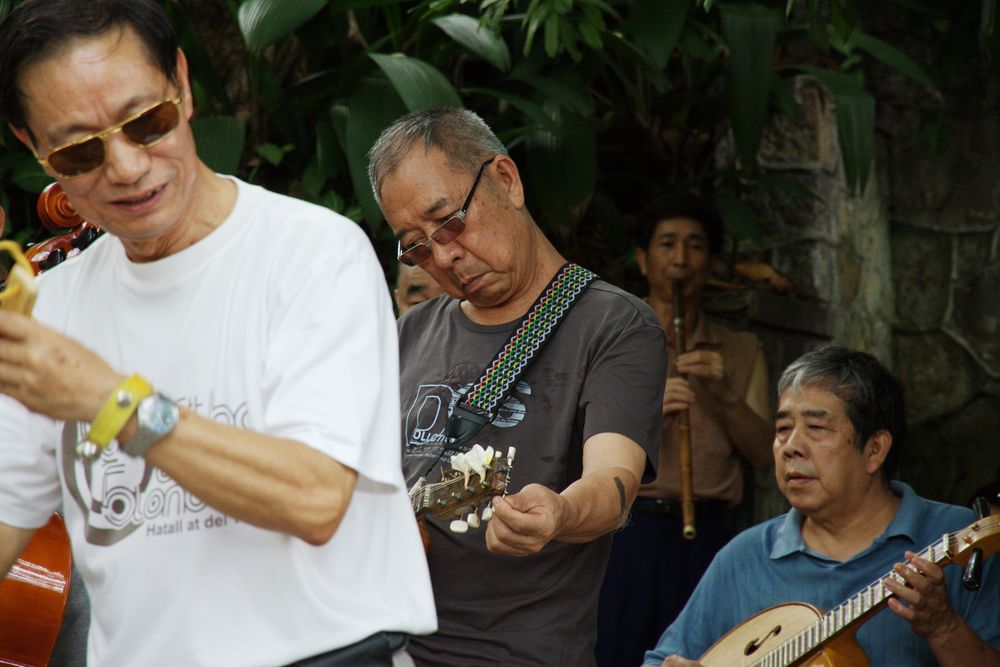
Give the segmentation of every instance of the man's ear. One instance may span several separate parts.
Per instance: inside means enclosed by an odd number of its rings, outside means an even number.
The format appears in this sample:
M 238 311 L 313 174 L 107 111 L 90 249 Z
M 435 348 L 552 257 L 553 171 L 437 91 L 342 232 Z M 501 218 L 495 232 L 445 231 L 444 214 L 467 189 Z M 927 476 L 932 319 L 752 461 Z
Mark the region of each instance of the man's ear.
M 29 133 L 26 128 L 19 128 L 9 123 L 8 126 L 16 138 L 37 156 L 37 152 L 35 149 L 34 143 Z
M 182 50 L 178 48 L 177 53 L 175 73 L 175 83 L 178 87 L 183 97 L 182 103 L 186 119 L 190 121 L 193 115 L 194 110 L 194 106 L 193 96 L 190 87 L 188 67 L 186 56 Z
M 509 156 L 500 154 L 496 157 L 493 165 L 497 175 L 497 181 L 504 193 L 516 209 L 524 208 L 525 202 L 524 189 L 516 163 Z
M 635 249 L 636 260 L 638 264 L 640 271 L 643 276 L 647 276 L 647 256 L 646 251 L 644 248 L 637 246 Z
M 883 465 L 892 447 L 892 435 L 886 430 L 882 429 L 871 435 L 865 445 L 864 451 L 866 472 L 872 475 L 878 472 Z

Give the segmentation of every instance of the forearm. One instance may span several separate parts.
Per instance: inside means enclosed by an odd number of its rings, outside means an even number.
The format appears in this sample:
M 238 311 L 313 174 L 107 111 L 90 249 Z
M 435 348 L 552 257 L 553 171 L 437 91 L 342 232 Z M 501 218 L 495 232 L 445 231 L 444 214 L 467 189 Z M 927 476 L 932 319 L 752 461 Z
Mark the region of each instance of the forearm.
M 618 528 L 623 524 L 638 490 L 639 480 L 632 471 L 622 467 L 611 467 L 587 474 L 565 489 L 560 495 L 566 502 L 567 509 L 564 527 L 555 537 L 562 541 L 580 543 L 587 542 Z
M 5 577 L 30 541 L 35 531 L 31 529 L 23 529 L 0 523 L 0 578 Z
M 294 535 L 312 544 L 323 544 L 333 535 L 347 509 L 356 482 L 357 472 L 302 443 L 217 423 L 183 408 L 177 427 L 147 452 L 146 459 L 208 505 L 236 519 L 263 528 Z
M 968 624 L 964 619 L 957 616 L 957 622 L 952 630 L 941 634 L 941 638 L 928 638 L 928 643 L 940 667 L 965 667 L 972 665 L 979 667 L 1000 667 L 1000 650 L 986 643 Z

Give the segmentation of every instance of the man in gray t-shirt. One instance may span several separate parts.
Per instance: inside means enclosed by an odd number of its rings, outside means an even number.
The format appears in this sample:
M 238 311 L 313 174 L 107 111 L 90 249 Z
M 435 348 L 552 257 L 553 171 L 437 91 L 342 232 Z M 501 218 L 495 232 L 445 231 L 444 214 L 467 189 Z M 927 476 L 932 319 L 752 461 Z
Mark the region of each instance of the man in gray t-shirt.
M 440 628 L 434 636 L 413 638 L 409 651 L 419 665 L 593 665 L 597 598 L 610 546 L 610 532 L 622 524 L 641 481 L 650 481 L 656 465 L 665 364 L 664 335 L 652 311 L 640 300 L 599 280 L 587 289 L 525 371 L 493 421 L 469 441 L 504 453 L 510 445 L 518 448 L 508 497 L 493 500 L 495 514 L 485 530 L 450 533 L 446 522 L 428 521 L 429 559 Z M 490 129 L 473 113 L 460 109 L 433 109 L 404 116 L 385 132 L 372 150 L 369 172 L 376 197 L 399 242 L 399 261 L 424 267 L 449 295 L 418 305 L 399 321 L 404 472 L 411 484 L 451 454 L 443 451 L 445 425 L 454 407 L 492 359 L 565 262 L 527 213 L 519 170 Z

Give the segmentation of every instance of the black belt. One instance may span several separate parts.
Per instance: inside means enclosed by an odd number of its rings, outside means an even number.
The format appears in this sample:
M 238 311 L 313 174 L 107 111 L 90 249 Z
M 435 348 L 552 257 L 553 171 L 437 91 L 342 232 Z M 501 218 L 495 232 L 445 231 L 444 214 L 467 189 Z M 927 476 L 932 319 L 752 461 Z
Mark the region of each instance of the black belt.
M 663 515 L 682 519 L 682 504 L 679 499 L 665 498 L 656 498 L 641 496 L 637 496 L 633 504 L 633 510 L 647 513 Z M 716 500 L 694 500 L 695 518 L 716 519 L 724 518 L 728 512 L 729 506 L 726 501 Z
M 391 632 L 379 632 L 351 645 L 292 663 L 289 667 L 392 667 L 394 653 L 405 647 L 408 638 L 406 634 Z

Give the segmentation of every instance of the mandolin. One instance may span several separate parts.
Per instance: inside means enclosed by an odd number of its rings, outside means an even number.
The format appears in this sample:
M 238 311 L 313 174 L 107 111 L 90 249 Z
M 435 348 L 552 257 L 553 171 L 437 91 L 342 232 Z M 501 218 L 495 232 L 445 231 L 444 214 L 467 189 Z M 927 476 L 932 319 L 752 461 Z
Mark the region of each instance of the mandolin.
M 442 466 L 440 482 L 428 483 L 421 477 L 409 492 L 410 499 L 417 518 L 425 548 L 429 548 L 429 538 L 423 520 L 428 515 L 438 518 L 454 517 L 449 528 L 454 532 L 466 532 L 469 527 L 476 528 L 480 525 L 480 514 L 487 522 L 492 515 L 491 508 L 486 504 L 492 497 L 506 493 L 516 449 L 511 446 L 504 457 L 496 455 L 491 446 L 484 450 L 478 443 L 468 452 L 452 456 L 450 468 Z
M 698 661 L 706 667 L 785 667 L 793 665 L 805 667 L 868 667 L 869 661 L 854 636 L 859 626 L 884 608 L 892 594 L 883 583 L 890 578 L 903 582 L 900 575 L 891 571 L 827 613 L 808 603 L 785 603 L 763 610 L 731 630 L 706 652 Z M 1000 515 L 986 517 L 957 532 L 943 535 L 941 539 L 917 555 L 940 566 L 967 563 L 977 550 L 982 550 L 980 558 L 986 558 L 1000 550 Z
M 72 560 L 69 541 L 62 518 L 54 513 L 48 524 L 36 532 L 32 540 L 0 585 L 0 667 L 38 667 L 47 664 L 59 631 L 70 588 Z

